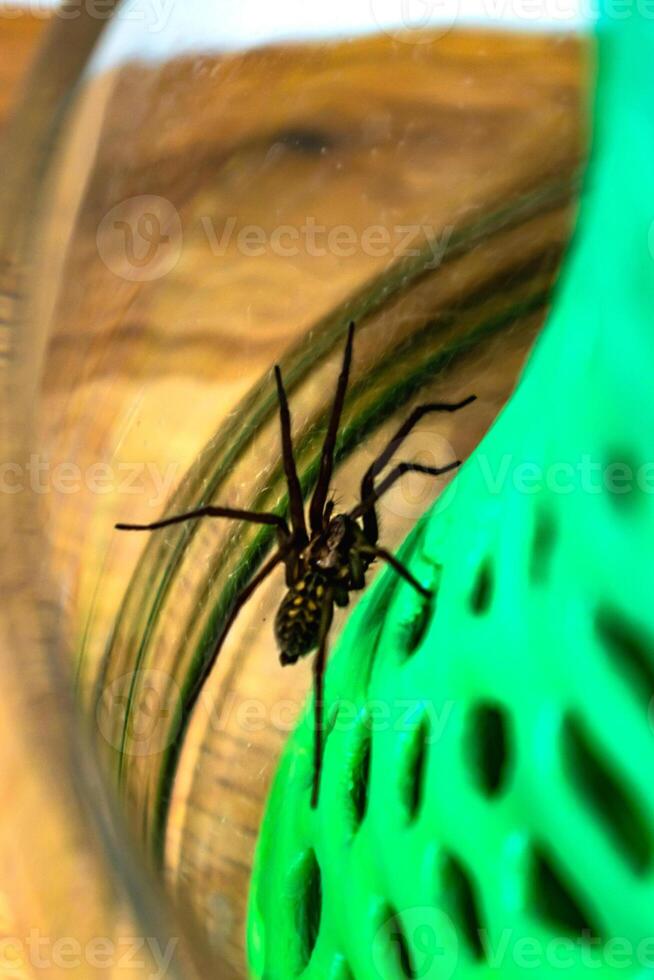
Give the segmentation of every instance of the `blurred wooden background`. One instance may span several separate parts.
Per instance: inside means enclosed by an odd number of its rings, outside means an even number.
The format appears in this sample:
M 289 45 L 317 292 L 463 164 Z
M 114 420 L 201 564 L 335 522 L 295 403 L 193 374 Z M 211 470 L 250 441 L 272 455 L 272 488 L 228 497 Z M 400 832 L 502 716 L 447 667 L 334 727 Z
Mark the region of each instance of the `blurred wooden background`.
M 0 138 L 5 120 L 10 111 L 18 90 L 31 61 L 48 20 L 47 16 L 36 17 L 26 13 L 16 14 L 16 9 L 10 10 L 0 4 Z

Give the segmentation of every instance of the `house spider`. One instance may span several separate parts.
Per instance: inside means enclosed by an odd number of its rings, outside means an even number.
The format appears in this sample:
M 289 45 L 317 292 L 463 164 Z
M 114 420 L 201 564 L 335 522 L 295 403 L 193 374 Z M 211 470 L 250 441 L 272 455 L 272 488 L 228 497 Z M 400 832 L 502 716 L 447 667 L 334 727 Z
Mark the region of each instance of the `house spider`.
M 224 624 L 204 676 L 212 669 L 228 633 L 238 614 L 255 590 L 281 562 L 285 566 L 287 590 L 276 613 L 274 631 L 283 667 L 317 650 L 314 662 L 314 763 L 311 807 L 317 807 L 322 765 L 322 737 L 327 640 L 335 606 L 347 606 L 350 592 L 364 589 L 367 569 L 377 558 L 386 562 L 421 595 L 429 598 L 431 594 L 396 556 L 378 544 L 379 531 L 376 503 L 407 471 L 439 476 L 459 467 L 459 460 L 438 468 L 410 462 L 398 462 L 379 483 L 375 481 L 415 425 L 426 414 L 439 411 L 454 412 L 473 402 L 474 394 L 456 404 L 428 403 L 417 406 L 362 476 L 360 501 L 348 513 L 334 513 L 334 503 L 328 496 L 333 471 L 336 440 L 350 372 L 355 324 L 350 322 L 340 375 L 322 451 L 318 479 L 309 504 L 309 528 L 306 523 L 304 501 L 293 453 L 290 412 L 279 366 L 274 368 L 279 404 L 283 464 L 288 490 L 289 523 L 280 514 L 209 505 L 148 524 L 115 524 L 118 530 L 151 531 L 202 517 L 226 518 L 276 527 L 277 549 L 239 593 Z

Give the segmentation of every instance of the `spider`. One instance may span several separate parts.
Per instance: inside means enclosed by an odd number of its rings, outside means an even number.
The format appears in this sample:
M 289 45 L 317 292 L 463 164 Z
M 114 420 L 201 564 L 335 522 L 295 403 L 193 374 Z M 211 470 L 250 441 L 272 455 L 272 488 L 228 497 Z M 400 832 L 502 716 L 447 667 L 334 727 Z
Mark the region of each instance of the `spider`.
M 334 513 L 334 501 L 328 498 L 334 463 L 336 441 L 351 368 L 355 323 L 350 323 L 338 382 L 321 455 L 318 478 L 309 506 L 307 528 L 304 500 L 293 453 L 290 411 L 279 365 L 274 368 L 279 406 L 283 466 L 288 490 L 289 522 L 280 514 L 209 505 L 148 524 L 115 524 L 118 530 L 151 531 L 203 517 L 226 518 L 275 527 L 278 548 L 235 598 L 202 678 L 208 675 L 238 614 L 252 594 L 280 563 L 284 564 L 287 590 L 275 615 L 274 630 L 282 666 L 292 664 L 317 649 L 313 667 L 314 689 L 314 729 L 312 809 L 318 804 L 323 755 L 324 680 L 328 636 L 335 606 L 347 606 L 350 592 L 363 590 L 367 571 L 376 559 L 386 562 L 423 597 L 431 598 L 431 591 L 422 585 L 397 557 L 378 544 L 379 530 L 376 502 L 408 471 L 439 477 L 461 465 L 457 460 L 439 468 L 410 462 L 399 462 L 377 483 L 377 477 L 421 418 L 430 412 L 455 412 L 476 400 L 474 394 L 455 404 L 429 403 L 417 406 L 362 476 L 359 502 L 346 513 Z

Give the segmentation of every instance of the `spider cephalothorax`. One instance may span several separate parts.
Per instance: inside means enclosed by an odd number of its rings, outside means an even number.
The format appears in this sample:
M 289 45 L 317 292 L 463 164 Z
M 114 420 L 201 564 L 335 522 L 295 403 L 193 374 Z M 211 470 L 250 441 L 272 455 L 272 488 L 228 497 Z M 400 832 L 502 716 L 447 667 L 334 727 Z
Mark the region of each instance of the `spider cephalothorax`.
M 338 514 L 330 520 L 324 531 L 311 542 L 307 550 L 307 566 L 325 574 L 335 585 L 339 582 L 350 590 L 361 589 L 364 583 L 363 574 L 374 558 L 367 540 L 357 521 L 347 514 Z
M 292 663 L 316 649 L 314 665 L 314 773 L 312 806 L 317 806 L 322 760 L 323 687 L 328 635 L 335 605 L 347 606 L 350 592 L 364 589 L 366 572 L 375 559 L 383 560 L 424 596 L 430 593 L 393 554 L 378 544 L 377 500 L 405 473 L 413 471 L 438 476 L 460 466 L 459 460 L 439 468 L 405 462 L 395 465 L 378 484 L 377 478 L 417 422 L 427 413 L 441 411 L 453 412 L 474 401 L 473 395 L 456 404 L 431 403 L 418 406 L 399 428 L 386 447 L 366 471 L 362 479 L 360 501 L 350 512 L 334 515 L 333 501 L 328 499 L 338 430 L 347 387 L 352 356 L 354 326 L 350 323 L 343 361 L 321 457 L 318 479 L 309 506 L 309 528 L 305 518 L 304 503 L 292 447 L 290 413 L 279 366 L 275 370 L 280 412 L 282 455 L 288 490 L 289 523 L 282 515 L 270 512 L 262 513 L 214 505 L 209 505 L 147 525 L 117 524 L 121 530 L 153 530 L 204 516 L 236 519 L 276 527 L 278 548 L 235 599 L 199 681 L 191 691 L 185 709 L 191 711 L 223 645 L 226 636 L 238 613 L 261 582 L 281 563 L 285 565 L 287 591 L 281 602 L 275 620 L 275 635 L 283 665 Z
M 350 592 L 363 589 L 365 585 L 365 574 L 375 557 L 359 524 L 346 513 L 331 518 L 324 531 L 314 537 L 300 557 L 296 575 L 281 603 L 275 619 L 275 635 L 280 651 L 281 665 L 292 664 L 316 648 L 320 643 L 321 611 L 326 594 L 331 594 L 332 600 L 337 606 L 347 606 Z

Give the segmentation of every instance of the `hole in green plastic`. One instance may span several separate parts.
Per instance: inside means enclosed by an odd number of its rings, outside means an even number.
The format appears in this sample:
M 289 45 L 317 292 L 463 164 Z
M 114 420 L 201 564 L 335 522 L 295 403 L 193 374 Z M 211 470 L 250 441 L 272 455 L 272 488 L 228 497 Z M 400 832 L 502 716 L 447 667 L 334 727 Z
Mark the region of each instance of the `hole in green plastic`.
M 329 980 L 355 980 L 354 976 L 347 962 L 343 956 L 340 953 L 335 959 L 328 976 Z
M 399 914 L 389 906 L 386 906 L 383 911 L 384 932 L 386 933 L 388 944 L 390 948 L 394 967 L 399 968 L 400 976 L 412 980 L 419 976 L 414 967 L 410 947 Z
M 465 943 L 471 956 L 477 960 L 482 960 L 484 956 L 482 937 L 482 923 L 474 888 L 471 878 L 461 862 L 452 854 L 446 856 L 443 868 L 443 892 L 456 932 Z
M 556 526 L 553 514 L 539 507 L 536 511 L 529 571 L 530 580 L 534 584 L 541 584 L 547 580 L 556 539 Z
M 311 848 L 294 871 L 291 894 L 298 897 L 293 903 L 295 907 L 295 927 L 289 930 L 289 938 L 294 945 L 293 958 L 296 976 L 300 974 L 307 968 L 318 938 L 322 909 L 322 885 L 320 869 L 315 853 Z
M 414 609 L 406 621 L 400 624 L 399 635 L 399 644 L 401 660 L 406 661 L 416 652 L 422 642 L 430 622 L 433 610 L 433 598 L 420 597 Z
M 485 795 L 491 797 L 500 793 L 506 781 L 509 761 L 509 738 L 504 710 L 498 705 L 489 703 L 482 703 L 474 706 L 469 719 L 468 742 L 468 750 L 475 780 Z
M 636 625 L 628 621 L 624 615 L 611 606 L 602 606 L 597 612 L 595 618 L 595 627 L 598 638 L 612 658 L 620 671 L 627 679 L 638 695 L 648 701 L 654 694 L 654 648 L 647 641 Z
M 428 752 L 429 725 L 427 718 L 423 717 L 410 738 L 404 760 L 404 776 L 402 784 L 402 797 L 409 823 L 413 822 L 417 818 L 423 801 Z
M 491 602 L 493 587 L 493 574 L 491 562 L 489 558 L 484 560 L 479 568 L 473 589 L 470 598 L 470 607 L 474 614 L 481 614 L 487 611 Z
M 589 938 L 597 934 L 570 889 L 561 877 L 552 860 L 539 846 L 533 846 L 530 879 L 530 899 L 534 912 L 543 920 L 555 929 L 560 930 L 572 935 Z
M 640 498 L 637 476 L 639 465 L 631 452 L 617 450 L 608 454 L 604 466 L 604 481 L 609 500 L 617 512 L 627 511 L 637 504 Z
M 351 779 L 350 800 L 352 811 L 353 832 L 357 831 L 364 819 L 367 811 L 369 796 L 369 782 L 372 747 L 372 738 L 367 718 L 361 726 L 358 743 L 353 756 Z
M 593 744 L 580 721 L 569 715 L 564 724 L 564 756 L 568 775 L 600 820 L 624 858 L 635 872 L 643 873 L 651 862 L 651 845 L 647 821 L 632 796 L 610 769 Z

